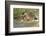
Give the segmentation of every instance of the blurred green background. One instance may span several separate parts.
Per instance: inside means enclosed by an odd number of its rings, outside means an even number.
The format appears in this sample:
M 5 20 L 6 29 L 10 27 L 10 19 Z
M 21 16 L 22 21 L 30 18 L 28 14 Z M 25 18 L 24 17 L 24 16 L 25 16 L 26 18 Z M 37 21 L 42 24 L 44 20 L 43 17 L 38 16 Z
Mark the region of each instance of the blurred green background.
M 35 9 L 23 8 L 14 8 L 13 11 L 14 12 L 14 16 L 18 16 L 22 14 L 23 12 L 30 13 L 30 12 L 34 14 L 31 15 L 39 15 L 39 9 Z

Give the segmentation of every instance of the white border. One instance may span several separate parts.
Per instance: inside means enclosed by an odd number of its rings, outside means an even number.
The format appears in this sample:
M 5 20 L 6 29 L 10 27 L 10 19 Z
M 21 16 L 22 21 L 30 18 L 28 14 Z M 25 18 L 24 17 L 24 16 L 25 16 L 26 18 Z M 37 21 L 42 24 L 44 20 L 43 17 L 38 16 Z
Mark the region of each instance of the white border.
M 29 31 L 37 31 L 42 30 L 42 6 L 32 6 L 20 5 L 10 5 L 10 32 L 18 32 Z M 30 27 L 18 28 L 13 28 L 13 8 L 30 8 L 35 9 L 39 9 L 39 27 Z

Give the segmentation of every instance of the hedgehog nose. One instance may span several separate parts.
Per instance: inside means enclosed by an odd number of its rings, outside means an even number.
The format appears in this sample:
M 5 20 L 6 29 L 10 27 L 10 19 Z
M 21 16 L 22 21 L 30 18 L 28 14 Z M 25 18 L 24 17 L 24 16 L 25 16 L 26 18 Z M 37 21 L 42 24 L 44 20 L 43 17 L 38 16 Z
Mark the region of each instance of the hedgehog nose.
M 34 19 L 37 20 L 36 16 Z

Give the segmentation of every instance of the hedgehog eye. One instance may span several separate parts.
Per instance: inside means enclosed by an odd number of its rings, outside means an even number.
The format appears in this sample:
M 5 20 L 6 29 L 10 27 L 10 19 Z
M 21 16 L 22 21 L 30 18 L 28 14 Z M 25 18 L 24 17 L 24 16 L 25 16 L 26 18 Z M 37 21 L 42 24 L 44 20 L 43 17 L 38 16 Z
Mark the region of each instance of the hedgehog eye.
M 25 14 L 23 13 L 22 13 L 23 15 Z

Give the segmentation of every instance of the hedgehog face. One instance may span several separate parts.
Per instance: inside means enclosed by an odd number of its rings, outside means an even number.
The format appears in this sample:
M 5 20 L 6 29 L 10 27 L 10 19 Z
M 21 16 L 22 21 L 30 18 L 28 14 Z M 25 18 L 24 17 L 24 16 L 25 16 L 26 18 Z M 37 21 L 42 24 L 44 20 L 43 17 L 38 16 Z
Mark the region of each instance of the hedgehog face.
M 32 20 L 32 17 L 30 13 L 30 15 L 27 13 L 25 13 L 24 16 L 25 16 L 24 19 L 28 20 Z

